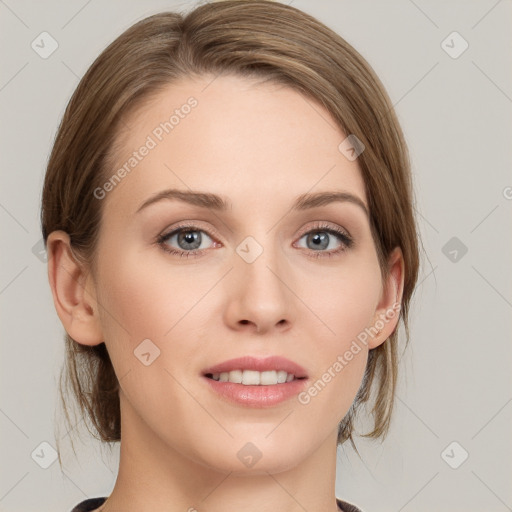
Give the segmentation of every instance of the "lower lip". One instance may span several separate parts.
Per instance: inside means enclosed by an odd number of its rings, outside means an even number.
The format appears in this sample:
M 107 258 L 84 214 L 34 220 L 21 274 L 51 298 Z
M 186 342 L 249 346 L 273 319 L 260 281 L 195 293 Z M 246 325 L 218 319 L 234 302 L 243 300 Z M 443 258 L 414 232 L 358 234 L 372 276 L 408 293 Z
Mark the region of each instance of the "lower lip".
M 231 402 L 250 407 L 259 408 L 264 408 L 273 406 L 283 402 L 300 393 L 304 388 L 308 379 L 298 379 L 290 382 L 273 385 L 246 385 L 235 383 L 217 381 L 204 376 L 203 377 L 211 387 L 211 389 Z

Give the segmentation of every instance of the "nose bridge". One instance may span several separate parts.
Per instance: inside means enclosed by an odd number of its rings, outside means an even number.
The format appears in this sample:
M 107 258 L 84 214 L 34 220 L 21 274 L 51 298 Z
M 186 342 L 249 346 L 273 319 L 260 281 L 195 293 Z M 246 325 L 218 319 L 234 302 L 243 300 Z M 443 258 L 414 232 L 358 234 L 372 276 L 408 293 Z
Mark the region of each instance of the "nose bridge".
M 248 236 L 239 243 L 236 249 L 232 286 L 231 297 L 231 311 L 233 315 L 230 322 L 245 323 L 249 322 L 255 324 L 258 331 L 265 330 L 292 320 L 292 311 L 293 303 L 288 289 L 286 285 L 287 277 L 286 266 L 283 253 L 274 232 L 266 233 L 262 230 L 260 234 Z
M 238 260 L 235 266 L 236 272 L 238 276 L 241 280 L 245 280 L 244 285 L 247 292 L 256 293 L 262 298 L 266 297 L 276 299 L 283 294 L 283 283 L 278 274 L 283 271 L 282 257 L 282 253 L 274 236 L 273 231 L 269 234 L 260 234 L 257 239 L 253 236 L 246 237 L 237 247 L 236 252 L 238 256 Z

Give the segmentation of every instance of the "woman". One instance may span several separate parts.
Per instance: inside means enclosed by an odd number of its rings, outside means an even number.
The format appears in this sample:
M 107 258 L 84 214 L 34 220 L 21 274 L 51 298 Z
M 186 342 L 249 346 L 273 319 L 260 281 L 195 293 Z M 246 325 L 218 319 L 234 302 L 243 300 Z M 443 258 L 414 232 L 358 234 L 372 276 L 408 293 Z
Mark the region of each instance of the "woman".
M 407 315 L 418 272 L 418 242 L 413 209 L 413 193 L 406 144 L 388 97 L 369 65 L 346 41 L 312 17 L 290 6 L 264 1 L 227 1 L 199 6 L 187 15 L 164 13 L 141 20 L 120 36 L 100 55 L 82 79 L 65 112 L 48 165 L 42 199 L 42 229 L 48 252 L 48 273 L 56 310 L 66 331 L 67 380 L 82 411 L 103 442 L 121 442 L 119 471 L 112 495 L 83 501 L 72 511 L 126 512 L 196 510 L 358 511 L 355 505 L 335 497 L 336 446 L 353 438 L 356 412 L 373 398 L 374 429 L 366 437 L 385 437 L 391 417 L 397 374 L 398 325 L 401 318 L 408 338 Z

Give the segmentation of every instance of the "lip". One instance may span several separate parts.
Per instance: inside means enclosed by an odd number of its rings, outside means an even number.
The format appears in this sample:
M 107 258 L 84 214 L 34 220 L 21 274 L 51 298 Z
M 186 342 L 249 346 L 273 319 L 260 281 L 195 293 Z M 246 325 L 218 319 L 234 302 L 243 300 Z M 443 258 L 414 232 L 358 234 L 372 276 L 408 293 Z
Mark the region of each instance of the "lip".
M 305 369 L 296 363 L 284 357 L 278 356 L 273 356 L 262 358 L 258 358 L 250 356 L 246 356 L 238 358 L 231 359 L 211 367 L 203 370 L 202 375 L 226 372 L 234 370 L 253 370 L 261 372 L 275 370 L 275 371 L 282 370 L 294 375 L 298 379 L 304 379 L 308 377 Z M 261 387 L 259 386 L 243 386 L 246 387 Z M 275 386 L 264 386 L 270 388 Z
M 201 377 L 210 387 L 210 389 L 220 395 L 223 399 L 235 404 L 260 409 L 275 406 L 289 399 L 303 391 L 309 380 L 306 378 L 285 383 L 273 385 L 245 385 L 236 383 L 216 381 L 205 376 Z
M 277 405 L 300 393 L 307 386 L 308 378 L 305 369 L 296 363 L 284 357 L 276 356 L 261 358 L 246 356 L 228 360 L 206 369 L 202 373 L 202 377 L 213 391 L 229 402 L 253 408 L 265 408 Z M 210 374 L 228 372 L 233 370 L 253 370 L 261 372 L 265 371 L 282 370 L 297 377 L 293 381 L 272 385 L 247 385 L 236 383 L 216 381 L 205 375 Z

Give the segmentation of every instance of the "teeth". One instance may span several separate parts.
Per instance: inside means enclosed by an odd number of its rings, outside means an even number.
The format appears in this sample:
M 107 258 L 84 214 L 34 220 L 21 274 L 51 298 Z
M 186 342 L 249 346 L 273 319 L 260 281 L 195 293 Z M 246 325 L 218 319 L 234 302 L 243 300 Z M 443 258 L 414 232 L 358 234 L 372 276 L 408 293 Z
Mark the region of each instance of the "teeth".
M 273 385 L 288 382 L 290 382 L 295 379 L 294 375 L 281 370 L 277 371 L 265 371 L 261 372 L 250 370 L 235 370 L 228 372 L 216 373 L 212 375 L 212 378 L 217 381 L 223 382 L 240 383 L 244 385 Z

